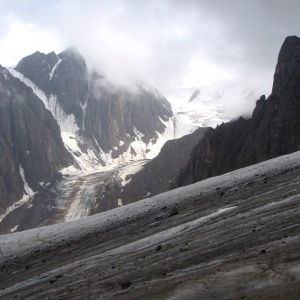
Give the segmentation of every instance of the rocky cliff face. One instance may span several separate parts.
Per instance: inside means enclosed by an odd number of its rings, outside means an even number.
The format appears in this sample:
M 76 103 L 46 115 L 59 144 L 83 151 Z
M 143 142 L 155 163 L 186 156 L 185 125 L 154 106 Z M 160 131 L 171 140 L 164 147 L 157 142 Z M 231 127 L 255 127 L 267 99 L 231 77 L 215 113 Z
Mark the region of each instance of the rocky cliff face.
M 85 154 L 92 164 L 105 165 L 114 158 L 122 162 L 137 158 L 145 158 L 159 138 L 159 135 L 163 133 L 170 124 L 170 120 L 173 114 L 170 103 L 155 87 L 141 83 L 134 83 L 129 87 L 119 87 L 108 83 L 104 77 L 96 72 L 88 72 L 84 58 L 75 49 L 69 49 L 57 55 L 53 52 L 46 55 L 38 52 L 22 59 L 12 73 L 19 76 L 40 94 L 44 94 L 42 99 L 57 120 L 63 132 L 72 134 L 63 136 L 65 143 L 79 165 L 83 168 L 82 158 Z M 81 151 L 76 151 L 70 145 L 70 138 L 77 143 Z
M 104 78 L 94 73 L 91 77 L 90 86 L 90 92 L 87 101 L 87 106 L 83 133 L 85 137 L 92 141 L 96 141 L 95 145 L 97 145 L 105 152 L 112 151 L 113 158 L 117 158 L 124 152 L 129 151 L 133 158 L 138 151 L 132 143 L 137 139 L 141 140 L 146 144 L 155 144 L 160 134 L 164 132 L 166 128 L 166 124 L 172 116 L 172 111 L 170 103 L 167 100 L 156 88 L 150 86 L 146 87 L 141 82 L 128 89 L 110 85 Z
M 182 169 L 173 187 L 185 185 L 213 176 L 219 175 L 233 170 L 239 168 L 253 164 L 278 156 L 300 150 L 300 38 L 293 36 L 287 37 L 280 51 L 276 68 L 272 93 L 267 99 L 263 96 L 258 100 L 251 119 L 245 120 L 241 118 L 236 121 L 222 125 L 213 130 L 208 131 L 205 136 L 195 147 L 191 153 L 188 164 Z
M 73 161 L 72 157 L 66 150 L 62 141 L 58 124 L 43 104 L 30 89 L 19 80 L 14 78 L 5 68 L 0 67 L 0 177 L 0 222 L 8 211 L 12 210 L 21 203 L 13 204 L 16 202 L 28 201 L 33 192 L 37 191 L 44 182 L 49 182 L 61 168 L 69 166 Z
M 67 115 L 74 114 L 76 119 L 76 122 L 81 128 L 82 124 L 82 111 L 81 107 L 86 101 L 88 90 L 88 72 L 84 58 L 74 49 L 70 48 L 57 55 L 56 53 L 52 52 L 48 54 L 37 52 L 22 59 L 14 69 L 22 74 L 38 86 L 47 96 L 55 95 L 57 99 L 58 104 Z
M 194 133 L 181 137 L 183 138 L 167 141 L 158 155 L 147 163 L 144 166 L 139 172 L 124 179 L 129 182 L 124 187 L 121 194 L 119 196 L 122 200 L 122 204 L 127 204 L 144 198 L 153 196 L 164 192 L 170 190 L 175 179 L 180 170 L 187 164 L 189 154 L 193 148 L 204 135 L 209 128 L 199 128 Z
M 143 158 L 150 158 L 156 155 L 165 141 L 172 136 L 173 113 L 170 104 L 160 91 L 150 84 L 137 82 L 128 87 L 115 86 L 107 82 L 105 78 L 94 71 L 88 71 L 84 58 L 75 49 L 68 49 L 57 55 L 53 52 L 46 54 L 38 52 L 22 59 L 14 69 L 8 71 L 2 67 L 0 77 L 0 204 L 0 234 L 39 226 L 43 224 L 59 222 L 87 215 L 92 207 L 99 204 L 106 193 L 107 188 L 103 182 L 98 180 L 102 171 L 118 167 L 121 163 Z M 116 207 L 116 200 L 109 204 L 107 200 L 102 206 L 106 209 Z M 81 176 L 85 171 L 97 173 L 93 178 Z M 107 178 L 115 178 L 112 172 Z M 69 169 L 61 170 L 70 165 Z M 87 178 L 87 184 L 82 183 Z M 57 172 L 62 172 L 65 177 Z

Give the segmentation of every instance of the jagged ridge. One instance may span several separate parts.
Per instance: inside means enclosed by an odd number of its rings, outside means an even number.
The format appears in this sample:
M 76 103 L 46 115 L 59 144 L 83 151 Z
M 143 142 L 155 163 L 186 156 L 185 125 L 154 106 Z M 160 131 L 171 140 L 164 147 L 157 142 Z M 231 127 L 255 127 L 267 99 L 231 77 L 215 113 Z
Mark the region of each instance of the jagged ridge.
M 296 151 L 300 149 L 300 46 L 300 39 L 294 36 L 292 37 L 287 37 L 283 44 L 279 54 L 278 61 L 275 72 L 272 93 L 266 100 L 263 95 L 257 102 L 251 120 L 245 120 L 241 118 L 238 120 L 227 124 L 223 124 L 214 130 L 210 130 L 193 150 L 190 156 L 189 162 L 179 175 L 176 182 L 173 187 L 185 185 L 213 176 L 223 174 L 232 170 L 260 162 L 278 156 Z

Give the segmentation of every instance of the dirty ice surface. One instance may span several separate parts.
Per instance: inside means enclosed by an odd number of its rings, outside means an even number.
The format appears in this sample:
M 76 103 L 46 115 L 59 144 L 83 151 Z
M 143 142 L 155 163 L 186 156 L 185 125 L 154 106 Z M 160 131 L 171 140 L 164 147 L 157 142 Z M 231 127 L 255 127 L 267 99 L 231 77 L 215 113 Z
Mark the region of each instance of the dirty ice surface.
M 224 187 L 231 186 L 234 181 L 242 183 L 247 182 L 250 178 L 254 178 L 258 174 L 267 174 L 275 170 L 286 170 L 287 166 L 295 168 L 300 166 L 300 151 L 294 153 L 276 158 L 251 166 L 228 173 L 223 175 L 210 178 L 191 185 L 180 188 L 149 198 L 101 213 L 78 220 L 29 230 L 22 232 L 17 232 L 13 234 L 0 236 L 0 244 L 4 256 L 8 256 L 19 251 L 27 252 L 32 248 L 39 245 L 44 245 L 48 243 L 58 242 L 71 236 L 74 238 L 95 229 L 105 228 L 113 223 L 120 224 L 129 220 L 133 220 L 141 216 L 145 217 L 149 214 L 155 212 L 159 213 L 163 207 L 171 207 L 175 205 L 179 206 L 187 203 L 200 193 L 206 193 L 217 187 Z M 231 212 L 238 208 L 238 206 L 232 206 L 222 207 L 190 223 L 184 224 L 182 228 L 178 227 L 176 230 L 193 227 L 219 215 L 226 214 Z M 270 203 L 258 209 L 263 210 L 268 210 L 270 206 L 277 205 L 279 206 L 289 201 L 296 201 L 293 196 L 276 203 Z M 257 213 L 254 209 L 252 213 Z M 169 235 L 172 231 L 166 233 Z

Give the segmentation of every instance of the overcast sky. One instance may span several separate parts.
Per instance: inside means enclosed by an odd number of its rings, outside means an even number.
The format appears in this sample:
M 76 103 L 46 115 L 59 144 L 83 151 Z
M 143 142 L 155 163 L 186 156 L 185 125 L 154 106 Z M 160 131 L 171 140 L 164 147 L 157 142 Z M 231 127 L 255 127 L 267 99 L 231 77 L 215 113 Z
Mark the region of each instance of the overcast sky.
M 143 0 L 0 0 L 0 64 L 7 66 L 14 65 L 23 57 L 37 51 L 47 53 L 53 50 L 58 53 L 70 46 L 75 46 L 85 57 L 90 67 L 95 67 L 111 79 L 120 82 L 138 78 L 153 81 L 163 91 L 171 86 L 203 86 L 220 82 L 233 81 L 248 85 L 258 94 L 269 94 L 279 50 L 286 36 L 291 35 L 300 35 L 300 0 Z

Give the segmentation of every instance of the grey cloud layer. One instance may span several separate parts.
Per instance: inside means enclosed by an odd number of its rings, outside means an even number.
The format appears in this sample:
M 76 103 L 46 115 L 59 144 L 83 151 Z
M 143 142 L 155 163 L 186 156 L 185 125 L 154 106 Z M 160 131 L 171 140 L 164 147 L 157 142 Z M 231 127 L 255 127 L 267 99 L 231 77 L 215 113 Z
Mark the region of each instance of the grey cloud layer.
M 181 0 L 122 0 L 81 1 L 77 0 L 45 1 L 30 0 L 24 1 L 4 1 L 1 6 L 12 16 L 26 22 L 33 22 L 44 28 L 50 28 L 57 31 L 66 39 L 66 43 L 77 47 L 87 59 L 89 64 L 96 67 L 110 78 L 122 82 L 137 78 L 144 80 L 149 78 L 163 88 L 181 83 L 190 70 L 190 63 L 197 58 L 203 61 L 205 66 L 214 65 L 231 72 L 241 80 L 258 89 L 258 93 L 265 93 L 269 92 L 279 48 L 287 35 L 300 35 L 299 22 L 300 2 L 291 0 L 254 0 L 250 1 L 218 0 Z M 201 85 L 201 79 L 197 85 Z

